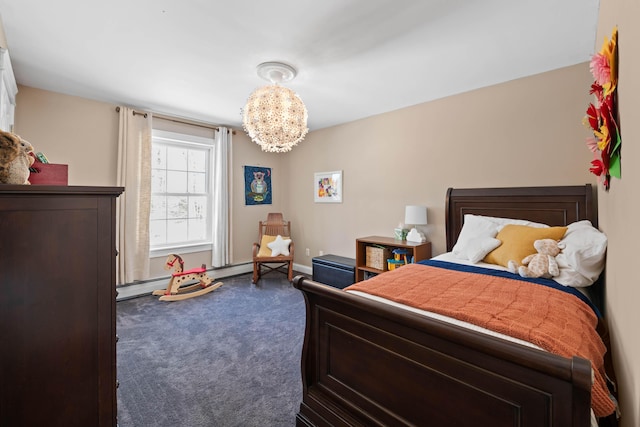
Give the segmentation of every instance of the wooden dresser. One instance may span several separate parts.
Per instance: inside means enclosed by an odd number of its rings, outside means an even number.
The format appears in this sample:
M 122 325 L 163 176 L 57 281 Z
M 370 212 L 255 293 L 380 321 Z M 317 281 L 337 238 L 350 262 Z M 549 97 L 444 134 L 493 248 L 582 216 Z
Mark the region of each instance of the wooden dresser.
M 0 185 L 0 426 L 115 426 L 117 422 L 116 388 L 115 269 L 116 263 L 115 230 L 115 200 L 124 189 L 117 187 L 39 186 Z

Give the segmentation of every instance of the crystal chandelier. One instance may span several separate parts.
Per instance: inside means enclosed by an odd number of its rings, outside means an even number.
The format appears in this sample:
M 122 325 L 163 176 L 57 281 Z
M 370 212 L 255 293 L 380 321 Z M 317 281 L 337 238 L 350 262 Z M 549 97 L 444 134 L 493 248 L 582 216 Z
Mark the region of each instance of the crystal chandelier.
M 279 84 L 292 79 L 296 76 L 296 69 L 286 64 L 275 62 L 267 62 L 257 66 L 257 74 L 273 84 L 256 89 L 249 97 L 243 111 L 243 126 L 245 131 L 254 142 L 261 146 L 262 150 L 268 152 L 287 152 L 304 139 L 308 131 L 307 124 L 307 111 L 305 105 L 297 94 L 291 90 Z

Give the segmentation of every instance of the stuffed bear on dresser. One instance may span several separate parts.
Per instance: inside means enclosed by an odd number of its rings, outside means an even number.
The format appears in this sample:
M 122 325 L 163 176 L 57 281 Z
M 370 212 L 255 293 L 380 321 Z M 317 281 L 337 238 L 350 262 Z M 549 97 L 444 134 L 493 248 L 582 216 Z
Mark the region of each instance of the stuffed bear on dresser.
M 0 184 L 29 184 L 30 166 L 34 163 L 35 159 L 33 156 L 33 148 L 31 144 L 17 135 L 12 133 L 0 130 Z

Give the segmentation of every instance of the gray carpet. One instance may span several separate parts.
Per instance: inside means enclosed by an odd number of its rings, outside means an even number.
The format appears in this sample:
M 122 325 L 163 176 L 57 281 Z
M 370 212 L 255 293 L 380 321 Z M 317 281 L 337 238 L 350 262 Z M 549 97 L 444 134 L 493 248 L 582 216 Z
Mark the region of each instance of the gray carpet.
M 272 273 L 261 279 L 258 286 L 250 284 L 250 274 L 222 279 L 223 286 L 206 295 L 178 302 L 160 302 L 157 297 L 148 296 L 117 302 L 117 364 L 120 386 L 118 390 L 118 421 L 120 427 L 169 426 L 222 426 L 294 426 L 302 392 L 300 361 L 305 319 L 304 301 L 301 293 L 289 283 L 284 275 Z

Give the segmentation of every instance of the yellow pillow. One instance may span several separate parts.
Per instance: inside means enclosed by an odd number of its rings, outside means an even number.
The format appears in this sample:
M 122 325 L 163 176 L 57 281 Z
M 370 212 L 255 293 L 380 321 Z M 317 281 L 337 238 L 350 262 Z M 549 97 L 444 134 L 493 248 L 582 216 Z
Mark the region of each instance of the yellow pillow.
M 268 247 L 268 243 L 274 242 L 277 236 L 262 235 L 262 239 L 260 244 L 260 248 L 257 256 L 260 257 L 271 257 L 272 255 L 272 250 Z M 281 238 L 285 239 L 289 239 L 289 237 L 284 237 L 284 236 Z
M 519 265 L 525 257 L 531 254 L 535 254 L 536 250 L 533 245 L 534 241 L 547 238 L 560 241 L 566 232 L 567 227 L 555 227 L 541 228 L 519 225 L 508 224 L 494 237 L 502 242 L 500 246 L 485 256 L 483 261 L 487 263 L 495 264 L 507 267 L 510 260 L 516 261 Z

